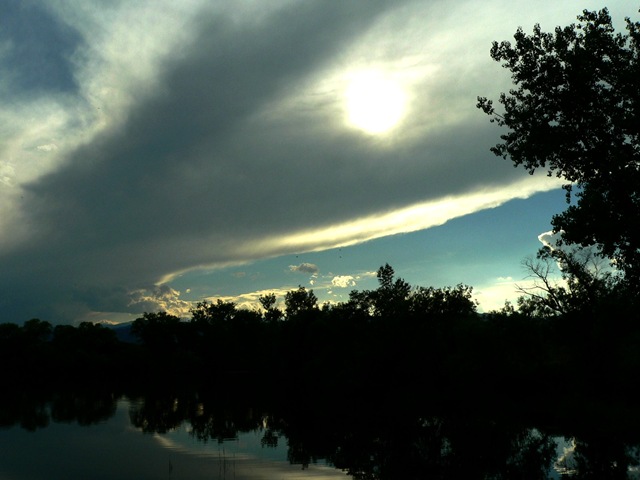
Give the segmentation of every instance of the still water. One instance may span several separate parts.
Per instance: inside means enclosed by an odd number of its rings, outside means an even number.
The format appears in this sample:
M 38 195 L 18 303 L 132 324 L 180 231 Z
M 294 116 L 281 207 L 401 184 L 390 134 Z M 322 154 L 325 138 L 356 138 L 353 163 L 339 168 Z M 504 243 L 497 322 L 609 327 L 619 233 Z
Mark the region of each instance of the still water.
M 145 433 L 131 422 L 131 413 L 137 411 L 137 402 L 122 397 L 117 401 L 113 416 L 88 425 L 81 425 L 77 422 L 50 422 L 47 426 L 30 431 L 17 425 L 0 430 L 0 480 L 52 479 L 208 479 L 339 479 L 349 478 L 345 473 L 321 462 L 303 467 L 289 462 L 286 439 L 265 447 L 261 441 L 265 431 L 257 430 L 238 434 L 233 438 L 204 442 L 196 438 L 191 427 L 184 422 L 164 433 Z
M 535 428 L 506 425 L 489 418 L 459 417 L 445 419 L 431 416 L 416 417 L 396 409 L 390 412 L 368 409 L 344 411 L 318 406 L 287 406 L 287 414 L 276 413 L 278 408 L 257 409 L 244 406 L 215 404 L 197 395 L 184 396 L 162 395 L 135 397 L 107 394 L 96 396 L 65 395 L 39 400 L 23 397 L 0 405 L 0 480 L 63 479 L 287 479 L 333 479 L 506 478 L 639 478 L 637 465 L 640 458 L 638 445 L 622 441 L 614 435 L 583 439 L 547 433 Z

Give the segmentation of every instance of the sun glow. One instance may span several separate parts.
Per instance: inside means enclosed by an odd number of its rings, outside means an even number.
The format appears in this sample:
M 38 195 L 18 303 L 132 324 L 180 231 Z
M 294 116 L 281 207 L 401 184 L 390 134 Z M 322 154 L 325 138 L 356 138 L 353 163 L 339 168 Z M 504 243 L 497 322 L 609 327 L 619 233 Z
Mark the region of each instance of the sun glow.
M 347 117 L 349 124 L 369 134 L 381 134 L 393 129 L 401 120 L 405 112 L 405 96 L 404 92 L 398 83 L 377 72 L 368 72 L 358 74 L 351 79 L 345 93 Z

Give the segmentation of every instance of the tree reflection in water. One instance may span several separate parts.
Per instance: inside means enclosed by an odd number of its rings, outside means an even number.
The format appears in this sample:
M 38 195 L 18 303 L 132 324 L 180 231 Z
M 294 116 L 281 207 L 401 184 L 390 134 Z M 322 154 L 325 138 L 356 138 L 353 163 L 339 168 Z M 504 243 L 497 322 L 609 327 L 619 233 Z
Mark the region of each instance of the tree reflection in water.
M 0 398 L 0 428 L 6 428 L 18 425 L 26 430 L 31 431 L 47 427 L 51 421 L 58 423 L 76 423 L 81 426 L 86 426 L 106 421 L 113 416 L 116 411 L 116 403 L 119 396 L 109 392 L 99 392 L 91 390 L 80 393 L 67 391 L 54 393 L 48 392 L 15 392 L 7 393 Z
M 180 398 L 174 395 L 145 397 L 131 408 L 131 419 L 133 424 L 144 431 L 162 433 L 186 424 L 191 435 L 202 442 L 231 440 L 242 433 L 255 432 L 261 436 L 261 445 L 265 448 L 273 447 L 286 440 L 289 462 L 305 467 L 322 460 L 358 479 L 478 478 L 495 479 L 537 479 L 550 478 L 554 472 L 563 477 L 591 479 L 614 478 L 630 478 L 639 459 L 638 438 L 598 437 L 585 434 L 574 442 L 571 458 L 559 458 L 556 428 L 542 429 L 523 425 L 518 419 L 473 415 L 443 415 L 421 416 L 412 409 L 366 404 L 322 404 L 286 402 L 269 409 L 261 409 L 240 403 L 221 403 L 221 398 L 199 394 Z
M 199 441 L 221 443 L 247 433 L 257 434 L 264 449 L 287 445 L 289 462 L 305 467 L 322 461 L 344 471 L 356 479 L 371 480 L 428 478 L 433 479 L 473 478 L 488 479 L 542 479 L 546 478 L 619 479 L 636 478 L 640 455 L 637 419 L 626 417 L 628 429 L 615 424 L 605 424 L 592 417 L 582 417 L 582 424 L 558 422 L 536 428 L 528 421 L 513 415 L 477 410 L 466 412 L 456 407 L 454 415 L 443 409 L 437 413 L 413 404 L 355 401 L 327 402 L 326 397 L 315 401 L 286 394 L 276 400 L 264 401 L 247 396 L 239 397 L 208 391 L 183 393 L 154 393 L 130 397 L 129 415 L 132 425 L 145 433 L 164 434 L 180 428 Z M 51 422 L 76 423 L 81 426 L 104 422 L 115 412 L 119 394 L 86 392 L 82 394 L 5 395 L 0 403 L 0 427 L 20 426 L 28 430 L 44 428 Z M 569 445 L 564 454 L 558 451 L 557 438 L 566 433 Z
M 566 439 L 570 445 L 556 461 L 555 466 L 556 470 L 568 478 L 593 479 L 635 479 L 640 478 L 640 472 L 637 468 L 640 464 L 640 450 L 638 444 L 630 444 L 615 438 L 590 437 L 590 438 L 578 439 L 572 438 Z

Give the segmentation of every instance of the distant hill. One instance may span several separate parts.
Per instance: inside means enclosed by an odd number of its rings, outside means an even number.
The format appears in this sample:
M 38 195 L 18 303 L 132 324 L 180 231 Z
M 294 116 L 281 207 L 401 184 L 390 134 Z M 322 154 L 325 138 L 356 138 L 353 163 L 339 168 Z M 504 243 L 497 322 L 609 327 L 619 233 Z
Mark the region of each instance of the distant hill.
M 106 326 L 114 331 L 119 341 L 129 343 L 139 343 L 139 339 L 131 333 L 131 329 L 133 322 L 124 322 L 126 323 L 114 324 L 108 324 L 104 326 Z

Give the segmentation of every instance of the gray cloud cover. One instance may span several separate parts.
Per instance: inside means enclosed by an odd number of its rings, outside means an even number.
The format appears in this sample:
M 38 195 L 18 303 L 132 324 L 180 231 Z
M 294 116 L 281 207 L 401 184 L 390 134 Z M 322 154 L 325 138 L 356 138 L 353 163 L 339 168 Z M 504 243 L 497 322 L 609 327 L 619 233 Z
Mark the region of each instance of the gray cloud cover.
M 23 95 L 35 90 L 47 90 L 74 92 L 78 86 L 73 74 L 72 54 L 81 46 L 82 38 L 77 31 L 55 16 L 40 3 L 24 0 L 3 0 L 0 10 L 0 45 L 4 46 L 2 53 L 3 76 L 11 83 L 13 95 Z
M 116 37 L 93 39 L 81 27 L 84 9 L 74 17 L 57 1 L 47 9 L 23 9 L 12 1 L 4 11 L 23 22 L 44 22 L 45 15 L 55 19 L 39 39 L 26 39 L 15 29 L 2 30 L 6 54 L 0 56 L 3 68 L 14 69 L 29 87 L 38 90 L 28 108 L 49 98 L 67 115 L 65 121 L 52 126 L 51 116 L 43 116 L 41 130 L 29 151 L 22 142 L 24 162 L 8 147 L 2 152 L 7 180 L 1 194 L 12 210 L 2 209 L 0 249 L 0 308 L 9 321 L 35 316 L 57 321 L 77 318 L 90 311 L 135 311 L 130 299 L 175 273 L 195 268 L 247 261 L 297 250 L 286 238 L 299 232 L 328 228 L 375 214 L 388 214 L 411 205 L 475 193 L 509 188 L 524 178 L 522 173 L 492 158 L 487 148 L 495 142 L 496 132 L 474 109 L 474 95 L 494 92 L 496 79 L 483 78 L 483 72 L 495 72 L 486 53 L 490 44 L 482 45 L 483 56 L 470 61 L 461 46 L 450 45 L 434 50 L 435 41 L 447 35 L 444 1 L 404 2 L 382 0 L 362 2 L 283 2 L 267 13 L 249 1 L 241 5 L 256 16 L 235 14 L 232 2 L 214 11 L 193 2 L 182 20 L 185 30 L 164 46 L 157 32 L 149 32 L 152 53 L 141 50 L 140 73 L 117 91 L 118 77 L 106 77 L 104 66 L 90 54 Z M 345 126 L 341 92 L 346 72 L 355 66 L 384 66 L 404 77 L 412 98 L 402 128 L 392 135 L 376 137 Z M 335 239 L 335 244 L 367 237 L 357 232 Z M 45 52 L 49 60 L 34 74 L 31 67 Z M 368 41 L 383 34 L 390 39 L 364 48 Z M 18 88 L 12 83 L 1 86 L 5 98 Z M 26 51 L 30 59 L 21 66 L 15 62 Z M 20 123 L 24 135 L 37 127 Z M 414 13 L 424 14 L 420 31 Z M 443 58 L 460 47 L 460 57 Z M 22 179 L 12 173 L 22 167 L 26 173 Z M 409 42 L 402 37 L 423 31 Z M 102 21 L 87 14 L 86 23 Z M 550 188 L 543 181 L 533 190 Z M 94 9 L 106 8 L 97 0 Z

